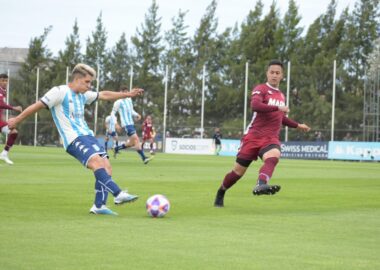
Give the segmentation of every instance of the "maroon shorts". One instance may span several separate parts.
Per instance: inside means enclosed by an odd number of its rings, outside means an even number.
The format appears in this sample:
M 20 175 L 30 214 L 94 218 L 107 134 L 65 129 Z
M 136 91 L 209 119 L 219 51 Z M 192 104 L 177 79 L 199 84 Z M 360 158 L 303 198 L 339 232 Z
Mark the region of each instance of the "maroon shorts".
M 281 143 L 279 139 L 276 137 L 269 137 L 255 138 L 247 134 L 241 139 L 241 143 L 238 151 L 237 158 L 243 159 L 246 160 L 257 160 L 257 158 L 263 154 L 265 154 L 260 151 L 265 150 L 265 148 L 271 145 L 276 145 L 280 148 Z
M 8 123 L 6 122 L 0 121 L 0 132 L 3 127 L 8 125 Z
M 143 136 L 143 139 L 144 141 L 152 139 L 152 136 Z

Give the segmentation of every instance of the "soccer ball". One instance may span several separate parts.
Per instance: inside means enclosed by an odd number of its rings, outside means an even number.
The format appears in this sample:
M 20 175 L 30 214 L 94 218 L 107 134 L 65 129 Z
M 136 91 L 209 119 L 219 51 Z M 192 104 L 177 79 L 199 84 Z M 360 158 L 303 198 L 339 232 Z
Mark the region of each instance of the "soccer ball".
M 148 198 L 146 205 L 147 213 L 152 217 L 162 217 L 166 215 L 170 208 L 170 204 L 169 200 L 163 195 L 157 194 Z

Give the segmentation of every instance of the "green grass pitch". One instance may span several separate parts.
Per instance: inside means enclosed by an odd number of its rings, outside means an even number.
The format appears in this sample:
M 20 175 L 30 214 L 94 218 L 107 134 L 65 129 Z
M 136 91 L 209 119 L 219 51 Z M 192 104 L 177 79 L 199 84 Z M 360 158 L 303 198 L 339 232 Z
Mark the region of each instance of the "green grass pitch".
M 158 153 L 153 161 L 144 166 L 135 152 L 124 152 L 116 159 L 111 158 L 114 179 L 121 187 L 139 195 L 139 200 L 130 205 L 114 206 L 110 195 L 109 205 L 119 216 L 95 216 L 87 213 L 93 202 L 94 178 L 92 172 L 84 168 L 61 148 L 39 148 L 15 146 L 10 155 L 16 165 L 10 166 L 0 162 L 0 269 L 8 270 L 12 269 L 68 269 L 83 270 L 112 269 L 282 269 L 380 269 L 380 163 L 281 160 L 271 182 L 282 185 L 282 191 L 274 196 L 254 197 L 251 192 L 261 161 L 254 163 L 243 178 L 226 194 L 224 209 L 213 208 L 213 202 L 216 191 L 225 174 L 232 169 L 234 157 L 169 155 Z M 145 211 L 145 202 L 148 197 L 157 193 L 165 194 L 171 202 L 171 209 L 167 216 L 161 219 L 149 218 Z

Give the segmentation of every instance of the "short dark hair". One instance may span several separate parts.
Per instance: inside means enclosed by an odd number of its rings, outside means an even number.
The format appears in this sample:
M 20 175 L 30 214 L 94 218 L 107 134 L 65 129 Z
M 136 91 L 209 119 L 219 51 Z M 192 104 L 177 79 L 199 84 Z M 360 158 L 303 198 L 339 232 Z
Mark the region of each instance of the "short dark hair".
M 7 74 L 3 73 L 1 74 L 0 75 L 0 79 L 8 79 L 9 78 Z
M 281 66 L 282 70 L 284 68 L 283 64 L 280 60 L 274 59 L 272 59 L 268 64 L 267 68 L 268 68 L 273 65 L 276 65 Z

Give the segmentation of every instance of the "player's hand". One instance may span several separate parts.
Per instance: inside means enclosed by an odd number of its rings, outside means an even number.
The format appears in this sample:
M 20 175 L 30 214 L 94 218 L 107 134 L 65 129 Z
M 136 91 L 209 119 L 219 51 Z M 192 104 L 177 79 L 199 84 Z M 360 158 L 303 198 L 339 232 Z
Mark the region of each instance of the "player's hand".
M 137 121 L 141 120 L 141 116 L 142 115 L 138 114 L 136 116 L 136 121 Z
M 289 106 L 278 106 L 278 110 L 284 112 L 285 113 L 289 113 L 290 111 L 288 107 Z
M 15 129 L 17 125 L 17 123 L 16 118 L 9 118 L 7 124 L 8 122 L 8 128 L 11 129 Z
M 134 98 L 134 96 L 139 96 L 143 94 L 144 93 L 144 89 L 138 88 L 133 88 L 130 92 Z
M 312 129 L 310 127 L 305 124 L 300 124 L 297 126 L 297 130 L 298 129 L 304 132 L 308 132 Z
M 22 111 L 22 107 L 20 106 L 14 106 L 13 109 L 14 110 L 21 113 Z

